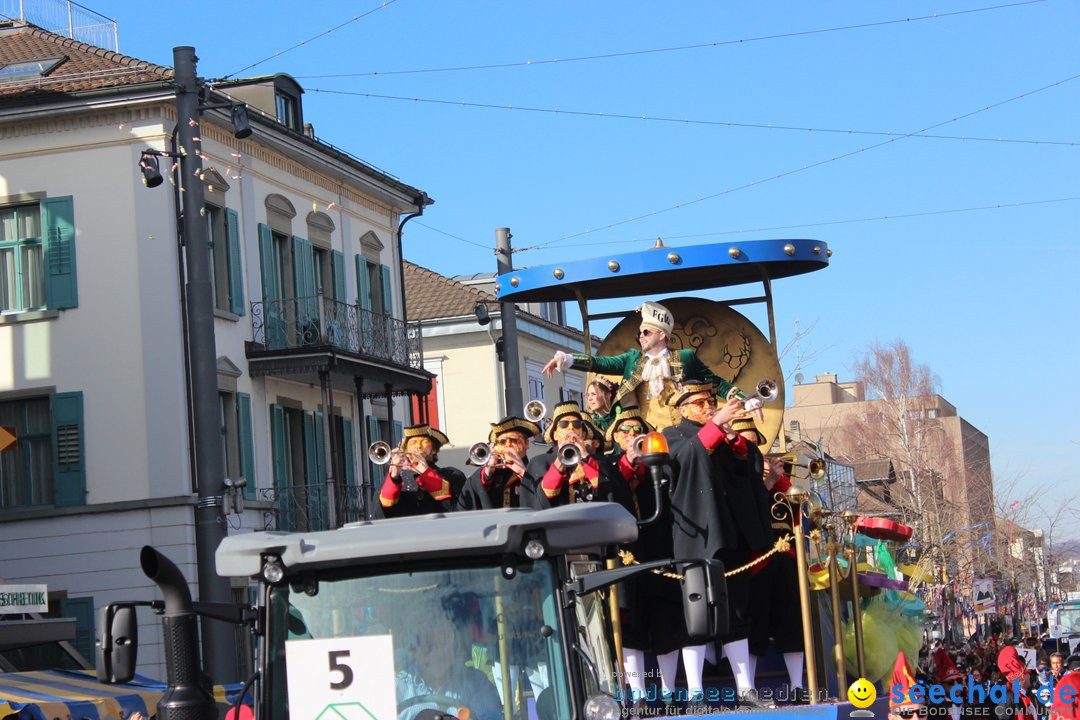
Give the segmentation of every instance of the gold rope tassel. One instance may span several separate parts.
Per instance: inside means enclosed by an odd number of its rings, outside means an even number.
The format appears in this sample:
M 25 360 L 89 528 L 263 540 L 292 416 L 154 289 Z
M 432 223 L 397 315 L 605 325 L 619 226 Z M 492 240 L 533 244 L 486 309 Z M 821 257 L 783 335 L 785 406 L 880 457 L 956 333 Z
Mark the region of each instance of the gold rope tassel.
M 776 540 L 773 547 L 766 553 L 746 564 L 735 569 L 725 572 L 725 577 L 729 577 L 747 570 L 760 563 L 778 552 L 785 552 L 791 548 L 791 541 L 795 538 L 790 534 L 786 534 Z M 629 550 L 619 550 L 619 555 L 624 565 L 640 564 Z M 654 569 L 650 572 L 672 579 L 682 579 L 682 574 Z

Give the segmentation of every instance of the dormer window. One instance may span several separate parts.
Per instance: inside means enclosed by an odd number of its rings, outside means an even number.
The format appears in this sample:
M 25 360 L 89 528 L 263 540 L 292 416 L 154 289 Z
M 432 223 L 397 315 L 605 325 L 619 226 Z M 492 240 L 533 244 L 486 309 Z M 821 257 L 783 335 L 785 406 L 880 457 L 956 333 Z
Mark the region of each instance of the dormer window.
M 289 128 L 299 132 L 303 132 L 303 118 L 301 100 L 302 88 L 288 76 L 279 75 L 274 78 L 275 113 L 277 121 Z

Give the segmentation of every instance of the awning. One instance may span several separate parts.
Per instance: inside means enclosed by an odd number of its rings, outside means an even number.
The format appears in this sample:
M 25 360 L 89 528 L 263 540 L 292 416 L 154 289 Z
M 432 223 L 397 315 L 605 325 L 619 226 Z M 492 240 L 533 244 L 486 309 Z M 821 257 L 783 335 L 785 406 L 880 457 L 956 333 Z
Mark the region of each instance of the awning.
M 0 674 L 0 720 L 12 716 L 21 720 L 126 720 L 136 711 L 148 719 L 156 713 L 157 702 L 168 688 L 165 683 L 137 674 L 129 684 L 107 684 L 98 682 L 94 671 L 50 670 L 18 673 Z M 235 698 L 239 685 L 215 686 L 214 695 L 221 711 Z

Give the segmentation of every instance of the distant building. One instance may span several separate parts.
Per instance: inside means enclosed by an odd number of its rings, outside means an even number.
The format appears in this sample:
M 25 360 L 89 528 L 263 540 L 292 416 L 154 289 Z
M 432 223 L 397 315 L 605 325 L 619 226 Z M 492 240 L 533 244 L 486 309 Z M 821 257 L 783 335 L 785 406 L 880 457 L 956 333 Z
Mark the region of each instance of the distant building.
M 169 152 L 176 125 L 199 120 L 176 117 L 173 70 L 47 32 L 16 20 L 0 23 L 0 425 L 15 427 L 17 446 L 0 454 L 0 578 L 8 583 L 48 584 L 51 613 L 77 618 L 78 647 L 92 659 L 95 609 L 115 600 L 151 600 L 156 590 L 139 570 L 138 549 L 147 544 L 160 548 L 195 580 L 192 414 L 187 391 L 184 261 L 175 184 L 145 188 L 139 170 L 145 148 Z M 227 107 L 204 112 L 199 129 L 212 276 L 220 426 L 226 472 L 211 491 L 227 499 L 229 532 L 268 528 L 323 528 L 357 516 L 366 467 L 358 453 L 372 437 L 392 439 L 409 417 L 410 398 L 428 396 L 432 375 L 423 369 L 420 332 L 404 319 L 399 223 L 431 202 L 425 193 L 313 137 L 303 115 L 301 86 L 286 75 L 227 82 L 207 91 L 207 103 L 247 102 L 253 135 L 237 140 Z M 140 672 L 165 677 L 158 618 L 142 610 Z M 162 156 L 159 171 L 168 181 L 173 160 Z M 329 513 L 328 484 L 338 492 L 333 516 Z M 243 490 L 226 488 L 225 479 L 247 481 Z M 235 588 L 237 599 L 249 598 L 245 581 Z
M 423 336 L 425 369 L 434 375 L 433 389 L 425 410 L 417 408 L 416 416 L 425 417 L 448 435 L 453 446 L 466 448 L 479 441 L 486 441 L 490 426 L 506 414 L 503 361 L 500 357 L 500 339 L 502 335 L 501 307 L 493 293 L 494 274 L 483 274 L 449 278 L 410 262 L 405 262 L 405 290 L 409 320 L 420 324 Z M 544 377 L 541 370 L 557 350 L 580 352 L 584 349 L 583 332 L 565 325 L 565 312 L 562 303 L 534 303 L 517 306 L 519 366 L 524 402 L 535 399 L 542 400 L 550 412 L 559 401 L 571 400 L 584 405 L 585 373 L 576 370 Z M 475 313 L 478 302 L 487 311 L 491 323 L 481 326 Z
M 893 411 L 880 399 L 868 399 L 861 382 L 839 382 L 835 374 L 818 375 L 811 383 L 795 384 L 792 405 L 784 410 L 788 434 L 820 445 L 826 452 L 854 464 L 859 492 L 859 506 L 883 514 L 919 513 L 909 502 L 904 509 L 897 502 L 899 489 L 911 479 L 910 456 L 896 444 L 879 443 L 873 450 L 855 443 L 849 432 L 853 422 L 861 423 L 864 428 L 883 428 L 886 423 L 885 414 Z M 948 521 L 938 537 L 920 537 L 923 543 L 941 543 L 946 532 L 962 528 L 981 527 L 956 540 L 977 546 L 977 540 L 993 524 L 994 508 L 988 437 L 959 415 L 956 408 L 939 395 L 911 399 L 908 411 L 908 424 L 918 432 L 916 440 L 928 466 L 917 471 L 926 476 L 924 506 L 940 512 L 947 508 Z M 899 518 L 919 526 L 919 516 Z M 934 456 L 933 448 L 941 448 L 940 458 Z

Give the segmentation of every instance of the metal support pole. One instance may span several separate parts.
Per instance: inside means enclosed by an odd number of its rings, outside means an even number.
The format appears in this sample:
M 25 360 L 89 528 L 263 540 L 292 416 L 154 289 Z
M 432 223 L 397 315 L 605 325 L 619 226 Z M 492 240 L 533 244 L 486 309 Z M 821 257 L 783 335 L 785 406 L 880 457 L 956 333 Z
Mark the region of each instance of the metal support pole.
M 214 553 L 226 535 L 222 497 L 224 486 L 223 448 L 220 427 L 212 288 L 210 277 L 210 256 L 205 218 L 200 148 L 196 140 L 200 119 L 199 102 L 200 83 L 196 75 L 197 58 L 193 47 L 174 47 L 177 122 L 182 186 L 183 235 L 186 264 L 187 315 L 190 337 L 189 345 L 191 398 L 194 422 L 195 478 L 198 500 L 195 512 L 195 536 L 199 599 L 204 602 L 227 602 L 231 600 L 229 580 L 216 574 Z M 234 628 L 220 621 L 204 618 L 200 621 L 204 667 L 215 683 L 232 683 L 238 680 Z
M 393 431 L 394 427 L 394 413 L 393 404 L 392 385 L 387 382 L 384 386 L 386 396 L 387 410 L 387 428 L 388 436 L 387 440 L 392 446 L 394 443 Z
M 836 666 L 837 688 L 837 693 L 842 697 L 847 686 L 845 660 L 843 641 L 841 611 L 841 601 L 839 589 L 839 565 L 836 554 L 842 550 L 840 544 L 833 540 L 825 547 L 829 560 L 829 579 L 833 626 L 834 661 Z
M 802 511 L 807 498 L 806 493 L 792 488 L 787 495 L 791 515 L 796 553 L 800 607 L 807 677 L 807 687 L 810 697 L 810 705 L 817 704 L 818 698 L 817 667 L 809 598 L 808 569 L 804 534 L 802 524 Z
M 323 410 L 323 423 L 324 445 L 323 449 L 326 472 L 325 488 L 327 497 L 326 504 L 328 523 L 327 529 L 332 529 L 339 526 L 337 514 L 337 509 L 340 505 L 335 488 L 335 459 L 332 414 L 332 391 L 329 370 L 319 372 Z
M 363 386 L 363 378 L 359 376 L 354 376 L 360 435 L 360 451 L 365 459 L 360 462 L 361 473 L 360 478 L 360 502 L 364 520 L 371 520 L 370 510 L 373 494 L 373 479 L 371 475 L 370 464 L 366 459 L 368 446 L 371 441 L 367 431 L 367 419 L 364 413 Z
M 523 398 L 520 374 L 516 310 L 515 302 L 500 302 L 501 312 L 502 334 L 504 346 L 504 368 L 506 409 L 507 415 L 523 416 Z M 496 247 L 497 271 L 500 276 L 513 270 L 512 261 L 511 234 L 509 228 L 496 228 Z

